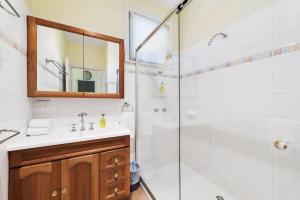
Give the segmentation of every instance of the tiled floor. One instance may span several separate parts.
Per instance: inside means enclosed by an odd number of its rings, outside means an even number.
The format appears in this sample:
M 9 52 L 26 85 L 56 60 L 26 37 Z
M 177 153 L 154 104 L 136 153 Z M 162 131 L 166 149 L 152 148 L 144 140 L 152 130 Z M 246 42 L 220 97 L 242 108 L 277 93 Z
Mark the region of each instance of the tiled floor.
M 136 191 L 132 193 L 131 194 L 131 200 L 150 200 L 150 199 L 142 187 L 138 187 L 140 188 Z

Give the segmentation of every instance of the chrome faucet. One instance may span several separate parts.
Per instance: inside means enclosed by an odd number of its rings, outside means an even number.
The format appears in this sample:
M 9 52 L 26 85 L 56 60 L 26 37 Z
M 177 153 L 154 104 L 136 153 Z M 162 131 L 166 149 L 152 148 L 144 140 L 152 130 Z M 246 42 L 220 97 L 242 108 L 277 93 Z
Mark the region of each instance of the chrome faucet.
M 78 115 L 81 119 L 81 129 L 79 130 L 83 131 L 87 129 L 85 129 L 84 121 L 84 117 L 87 116 L 88 116 L 88 114 L 84 112 L 80 113 Z

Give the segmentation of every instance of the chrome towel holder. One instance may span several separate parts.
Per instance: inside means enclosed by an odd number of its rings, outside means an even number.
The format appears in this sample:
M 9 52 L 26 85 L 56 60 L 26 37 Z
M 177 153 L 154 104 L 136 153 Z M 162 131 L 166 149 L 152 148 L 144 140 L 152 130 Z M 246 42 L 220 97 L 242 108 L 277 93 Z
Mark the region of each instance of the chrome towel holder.
M 20 18 L 20 15 L 12 5 L 9 1 L 10 0 L 4 0 L 11 10 L 10 10 L 4 6 L 1 0 L 0 1 L 0 9 L 1 7 L 4 11 L 13 16 Z
M 9 129 L 1 129 L 0 132 L 0 136 L 4 133 L 12 133 L 8 135 L 3 137 L 0 137 L 1 138 L 0 143 L 1 144 L 11 138 L 21 133 L 19 132 L 21 131 Z

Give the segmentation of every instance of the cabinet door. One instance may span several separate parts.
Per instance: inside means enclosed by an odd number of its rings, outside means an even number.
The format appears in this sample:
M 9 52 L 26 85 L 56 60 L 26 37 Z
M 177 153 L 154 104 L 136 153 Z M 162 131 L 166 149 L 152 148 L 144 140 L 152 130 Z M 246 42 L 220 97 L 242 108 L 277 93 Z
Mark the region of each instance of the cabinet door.
M 99 196 L 99 154 L 95 154 L 91 155 L 84 156 L 68 159 L 61 161 L 61 172 L 62 176 L 61 183 L 61 200 L 98 200 Z
M 60 162 L 50 162 L 46 163 L 29 166 L 13 169 L 10 170 L 10 180 L 9 199 L 12 200 L 60 200 Z

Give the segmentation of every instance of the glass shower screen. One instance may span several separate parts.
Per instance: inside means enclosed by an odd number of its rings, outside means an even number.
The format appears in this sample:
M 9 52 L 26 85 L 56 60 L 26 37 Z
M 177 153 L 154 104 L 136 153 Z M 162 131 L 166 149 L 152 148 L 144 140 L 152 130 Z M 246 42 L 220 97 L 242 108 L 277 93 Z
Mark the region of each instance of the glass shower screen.
M 148 41 L 138 52 L 136 56 L 137 60 L 136 71 L 136 82 L 137 88 L 136 92 L 137 116 L 137 130 L 138 134 L 137 139 L 137 158 L 141 166 L 141 174 L 143 180 L 157 199 L 166 199 L 179 200 L 179 73 L 178 50 L 178 22 L 177 15 L 173 15 Z
M 168 31 L 168 37 L 163 37 L 163 33 L 159 31 L 138 51 L 136 80 L 137 94 L 138 159 L 141 165 L 143 179 L 157 200 L 242 200 L 298 200 L 300 195 L 300 61 L 300 14 L 300 0 L 240 0 L 192 0 L 182 11 L 171 16 L 164 29 Z M 151 63 L 143 63 L 144 58 L 151 59 Z M 167 50 L 162 50 L 164 45 L 168 46 Z
M 296 0 L 244 0 L 240 1 L 230 0 L 223 1 L 217 0 L 193 0 L 180 14 L 180 36 L 181 100 L 181 127 L 180 131 L 181 145 L 181 200 L 243 200 L 294 200 L 299 199 L 300 192 L 300 150 L 299 145 L 300 95 L 300 46 L 299 42 L 300 28 L 299 22 L 300 2 Z

